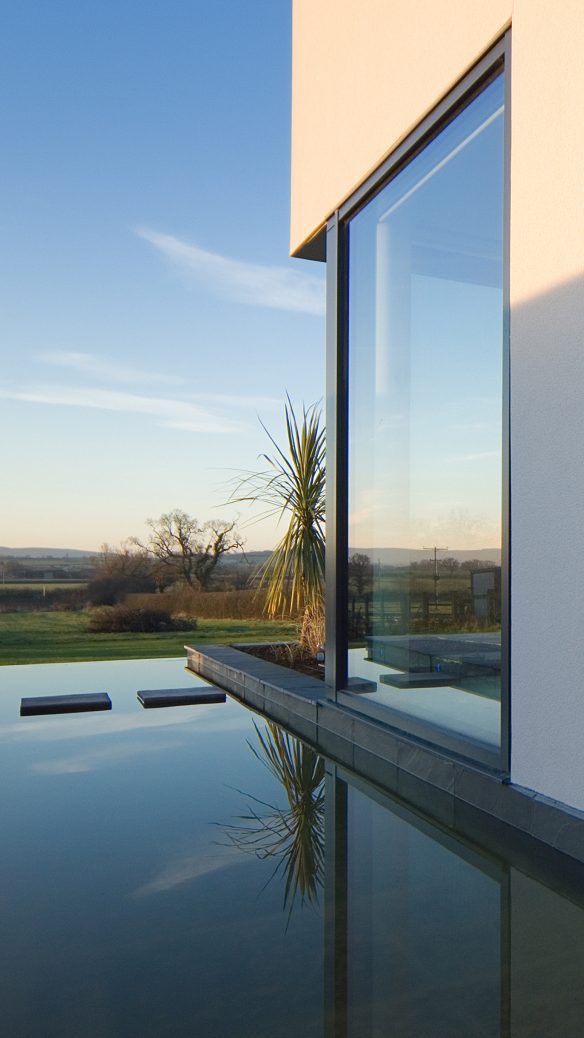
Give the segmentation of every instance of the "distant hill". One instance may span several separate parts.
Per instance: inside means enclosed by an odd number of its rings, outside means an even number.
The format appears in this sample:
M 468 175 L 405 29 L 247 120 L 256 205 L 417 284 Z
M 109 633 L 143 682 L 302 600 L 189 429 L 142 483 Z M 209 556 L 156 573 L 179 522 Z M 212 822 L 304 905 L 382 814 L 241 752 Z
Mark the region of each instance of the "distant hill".
M 259 566 L 265 562 L 271 553 L 268 549 L 263 551 L 231 552 L 222 555 L 219 560 L 219 566 L 224 569 L 227 568 L 233 568 L 241 566 Z
M 349 555 L 357 553 L 368 555 L 372 562 L 392 566 L 406 566 L 412 562 L 419 562 L 432 556 L 432 549 L 376 548 L 356 548 L 350 547 Z M 35 547 L 15 548 L 0 546 L 0 557 L 9 558 L 42 558 L 71 559 L 97 556 L 100 552 L 89 550 Z M 438 558 L 453 557 L 462 563 L 473 559 L 501 563 L 501 548 L 480 549 L 448 550 L 439 552 Z M 221 566 L 226 567 L 241 565 L 261 565 L 271 555 L 269 550 L 261 551 L 235 552 L 224 555 L 220 561 Z
M 367 555 L 373 563 L 392 566 L 406 566 L 413 562 L 419 562 L 433 557 L 432 549 L 374 548 L 350 548 L 349 555 L 357 553 Z M 450 549 L 438 552 L 438 560 L 447 557 L 456 558 L 460 563 L 475 559 L 501 564 L 501 548 L 496 548 L 462 550 Z
M 0 546 L 0 557 L 23 558 L 73 558 L 92 557 L 98 555 L 98 552 L 89 550 L 54 548 L 31 547 L 19 548 L 13 548 Z
M 407 566 L 413 562 L 419 562 L 432 557 L 432 550 L 393 548 L 356 548 L 350 547 L 349 555 L 357 553 L 367 555 L 373 563 L 384 565 L 400 567 Z M 501 560 L 501 548 L 486 548 L 484 549 L 469 549 L 438 551 L 438 560 L 447 557 L 455 557 L 460 563 L 475 559 L 486 562 L 494 562 L 500 566 Z M 271 553 L 268 549 L 262 551 L 234 552 L 223 555 L 220 560 L 220 566 L 226 568 L 247 565 L 258 566 L 265 562 Z

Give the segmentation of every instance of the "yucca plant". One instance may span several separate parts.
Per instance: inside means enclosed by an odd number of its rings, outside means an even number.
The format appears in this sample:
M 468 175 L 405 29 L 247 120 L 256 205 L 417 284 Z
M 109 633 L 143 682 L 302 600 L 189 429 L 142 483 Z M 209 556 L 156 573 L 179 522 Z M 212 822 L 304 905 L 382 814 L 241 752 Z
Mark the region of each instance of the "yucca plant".
M 262 423 L 274 450 L 259 456 L 269 465 L 267 470 L 252 473 L 238 480 L 236 488 L 231 497 L 232 502 L 264 503 L 267 507 L 261 518 L 275 515 L 287 524 L 284 535 L 260 571 L 259 586 L 266 589 L 266 614 L 271 617 L 297 611 L 304 615 L 300 639 L 314 650 L 324 639 L 325 505 L 325 432 L 321 422 L 321 412 L 317 405 L 303 408 L 299 422 L 289 397 L 285 406 L 286 446 L 282 449 Z
M 268 883 L 281 871 L 285 873 L 284 909 L 288 908 L 288 923 L 297 897 L 303 902 L 314 903 L 318 902 L 318 892 L 324 881 L 324 760 L 309 747 L 270 722 L 266 722 L 266 730 L 262 733 L 254 722 L 260 749 L 248 743 L 255 756 L 262 762 L 281 785 L 285 793 L 288 807 L 283 809 L 259 800 L 249 794 L 245 794 L 250 804 L 249 813 L 237 819 L 240 824 L 223 826 L 223 830 L 230 843 L 246 853 L 251 853 L 261 860 L 276 859 L 276 864 Z M 262 814 L 254 805 L 268 810 Z

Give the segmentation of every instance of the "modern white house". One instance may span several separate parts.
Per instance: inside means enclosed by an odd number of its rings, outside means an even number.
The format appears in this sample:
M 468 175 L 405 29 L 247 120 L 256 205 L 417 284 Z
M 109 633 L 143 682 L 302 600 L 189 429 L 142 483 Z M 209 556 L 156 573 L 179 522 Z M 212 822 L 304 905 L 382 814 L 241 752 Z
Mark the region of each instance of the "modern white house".
M 328 759 L 331 846 L 335 846 L 336 817 L 347 817 L 346 784 L 363 780 L 457 835 L 530 864 L 561 851 L 561 869 L 584 861 L 584 126 L 584 5 L 572 0 L 293 0 L 291 253 L 303 261 L 327 263 L 327 615 L 325 683 L 254 658 L 232 646 L 187 646 L 188 666 L 313 745 Z
M 327 686 L 338 737 L 354 745 L 352 765 L 371 756 L 411 781 L 432 785 L 458 819 L 461 802 L 584 860 L 584 133 L 584 6 L 576 0 L 294 0 L 291 213 L 291 254 L 305 260 L 327 262 Z

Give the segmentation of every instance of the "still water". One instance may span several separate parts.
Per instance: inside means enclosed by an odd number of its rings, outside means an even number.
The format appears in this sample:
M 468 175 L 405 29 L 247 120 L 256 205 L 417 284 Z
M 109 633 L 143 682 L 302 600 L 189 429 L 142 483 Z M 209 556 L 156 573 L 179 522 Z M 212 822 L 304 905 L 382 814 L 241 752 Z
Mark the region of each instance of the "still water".
M 14 1038 L 121 1038 L 200 1035 L 264 1038 L 500 1038 L 580 1038 L 584 1031 L 584 883 L 563 887 L 561 871 L 541 877 L 437 827 L 401 803 L 317 757 L 312 750 L 230 699 L 224 704 L 144 710 L 135 699 L 137 689 L 190 687 L 199 681 L 176 660 L 0 668 L 1 896 L 0 988 L 3 1033 Z M 19 718 L 20 696 L 108 691 L 113 703 L 112 713 Z

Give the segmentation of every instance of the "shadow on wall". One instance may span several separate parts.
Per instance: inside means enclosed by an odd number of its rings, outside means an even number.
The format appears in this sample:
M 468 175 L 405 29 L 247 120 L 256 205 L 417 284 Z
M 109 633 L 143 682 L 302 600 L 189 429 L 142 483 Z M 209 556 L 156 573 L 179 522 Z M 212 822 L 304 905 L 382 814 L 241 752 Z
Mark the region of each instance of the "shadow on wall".
M 511 308 L 510 331 L 511 532 L 512 672 L 512 781 L 584 810 L 584 766 L 567 767 L 565 762 L 581 761 L 581 733 L 584 729 L 581 648 L 584 621 L 584 386 L 584 277 L 578 277 Z

